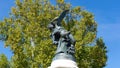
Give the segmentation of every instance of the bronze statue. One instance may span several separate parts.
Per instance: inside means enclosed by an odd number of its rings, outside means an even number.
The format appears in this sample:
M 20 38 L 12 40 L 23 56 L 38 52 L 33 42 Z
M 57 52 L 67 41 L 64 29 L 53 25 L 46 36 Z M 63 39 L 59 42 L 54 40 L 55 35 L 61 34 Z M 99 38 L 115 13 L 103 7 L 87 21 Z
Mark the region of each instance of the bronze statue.
M 75 61 L 74 52 L 75 54 L 75 48 L 74 48 L 76 40 L 75 42 L 75 40 L 70 32 L 70 31 L 65 30 L 62 26 L 61 23 L 61 22 L 66 15 L 69 11 L 70 10 L 66 10 L 62 12 L 59 17 L 57 17 L 50 22 L 50 24 L 48 24 L 48 28 L 50 29 L 51 33 L 51 35 L 50 36 L 53 42 L 53 44 L 57 45 L 57 48 L 55 56 L 53 59 L 53 60 L 62 59 L 67 59 Z

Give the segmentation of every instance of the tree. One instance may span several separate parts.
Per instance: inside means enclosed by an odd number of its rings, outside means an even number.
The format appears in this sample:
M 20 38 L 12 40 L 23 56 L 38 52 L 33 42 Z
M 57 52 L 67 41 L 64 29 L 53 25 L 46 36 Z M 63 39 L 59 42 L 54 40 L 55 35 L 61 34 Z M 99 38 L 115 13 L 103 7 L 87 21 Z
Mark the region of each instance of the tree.
M 49 31 L 47 28 L 47 26 L 53 18 L 59 15 L 62 11 L 66 9 L 70 9 L 70 13 L 66 15 L 65 19 L 62 21 L 62 25 L 73 34 L 76 40 L 77 40 L 76 45 L 76 53 L 75 55 L 77 60 L 78 66 L 78 67 L 87 68 L 101 68 L 105 66 L 106 65 L 107 57 L 106 53 L 107 53 L 106 47 L 104 43 L 102 38 L 98 38 L 96 37 L 97 33 L 97 23 L 95 22 L 93 14 L 85 10 L 78 6 L 76 7 L 72 7 L 71 4 L 66 3 L 64 0 L 56 0 L 56 5 L 52 5 L 49 0 L 16 0 L 16 6 L 11 9 L 10 17 L 9 18 L 5 18 L 4 21 L 1 21 L 0 26 L 0 39 L 4 41 L 5 43 L 5 47 L 7 47 L 9 46 L 14 54 L 12 57 L 11 61 L 12 63 L 11 68 L 42 68 L 42 67 L 46 68 L 51 65 L 50 64 L 54 55 L 55 50 L 56 48 L 52 43 L 50 38 L 49 37 L 50 32 Z
M 0 54 L 0 68 L 10 68 L 9 61 L 8 61 L 6 56 L 4 54 Z

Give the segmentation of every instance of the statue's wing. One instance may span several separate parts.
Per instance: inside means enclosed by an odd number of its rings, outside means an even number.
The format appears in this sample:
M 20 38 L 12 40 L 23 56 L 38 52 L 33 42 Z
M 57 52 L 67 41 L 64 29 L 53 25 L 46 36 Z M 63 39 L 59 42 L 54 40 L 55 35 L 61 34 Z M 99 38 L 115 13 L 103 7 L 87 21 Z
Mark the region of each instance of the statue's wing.
M 61 26 L 61 22 L 66 15 L 68 11 L 69 13 L 69 10 L 64 10 L 60 15 L 58 18 L 58 22 L 57 25 L 60 26 Z

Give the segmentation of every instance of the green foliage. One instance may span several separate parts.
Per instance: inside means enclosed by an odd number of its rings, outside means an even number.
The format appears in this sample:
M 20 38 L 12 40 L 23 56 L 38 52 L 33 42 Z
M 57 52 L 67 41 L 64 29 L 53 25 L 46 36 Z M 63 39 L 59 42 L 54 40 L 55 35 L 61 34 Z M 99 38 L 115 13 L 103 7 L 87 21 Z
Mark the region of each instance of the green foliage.
M 107 58 L 106 53 L 106 48 L 104 43 L 102 39 L 100 38 L 97 39 L 96 37 L 97 33 L 97 24 L 94 19 L 94 16 L 89 12 L 85 10 L 82 10 L 81 7 L 77 6 L 78 7 L 72 7 L 71 4 L 67 4 L 64 0 L 56 0 L 56 5 L 52 5 L 49 0 L 16 0 L 16 6 L 11 9 L 10 18 L 5 18 L 4 21 L 1 21 L 0 26 L 0 40 L 6 41 L 5 42 L 5 47 L 7 47 L 9 46 L 14 54 L 12 57 L 11 62 L 11 68 L 46 68 L 51 65 L 50 64 L 54 55 L 56 48 L 52 43 L 51 39 L 49 37 L 50 32 L 49 31 L 47 28 L 47 26 L 53 18 L 59 15 L 62 11 L 66 9 L 70 9 L 70 14 L 68 14 L 62 23 L 64 27 L 72 33 L 77 41 L 76 46 L 76 53 L 75 55 L 77 60 L 78 66 L 78 67 L 87 68 L 101 68 L 105 66 Z
M 8 61 L 6 56 L 4 54 L 0 54 L 0 68 L 10 68 L 9 61 Z

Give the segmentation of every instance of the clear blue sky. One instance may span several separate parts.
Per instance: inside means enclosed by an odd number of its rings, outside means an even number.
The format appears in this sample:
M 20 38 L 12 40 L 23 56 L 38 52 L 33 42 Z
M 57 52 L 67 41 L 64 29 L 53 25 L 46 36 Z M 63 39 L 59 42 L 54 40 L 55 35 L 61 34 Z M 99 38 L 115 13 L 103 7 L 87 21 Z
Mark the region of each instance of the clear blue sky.
M 108 49 L 108 54 L 107 52 L 108 58 L 107 66 L 104 68 L 120 68 L 120 42 L 119 44 L 120 40 L 120 34 L 119 36 L 120 32 L 120 0 L 65 0 L 69 2 L 74 6 L 81 6 L 85 8 L 87 10 L 91 12 L 95 15 L 95 19 L 98 23 L 98 37 L 103 37 L 104 40 Z M 15 0 L 1 0 L 0 3 L 0 20 L 3 20 L 5 16 L 6 17 L 9 17 L 10 8 L 15 5 Z M 12 55 L 12 54 L 9 48 L 6 49 L 2 46 L 4 45 L 2 41 L 0 41 L 0 53 L 4 53 L 9 59 Z M 56 0 L 51 0 L 51 2 L 55 1 Z

